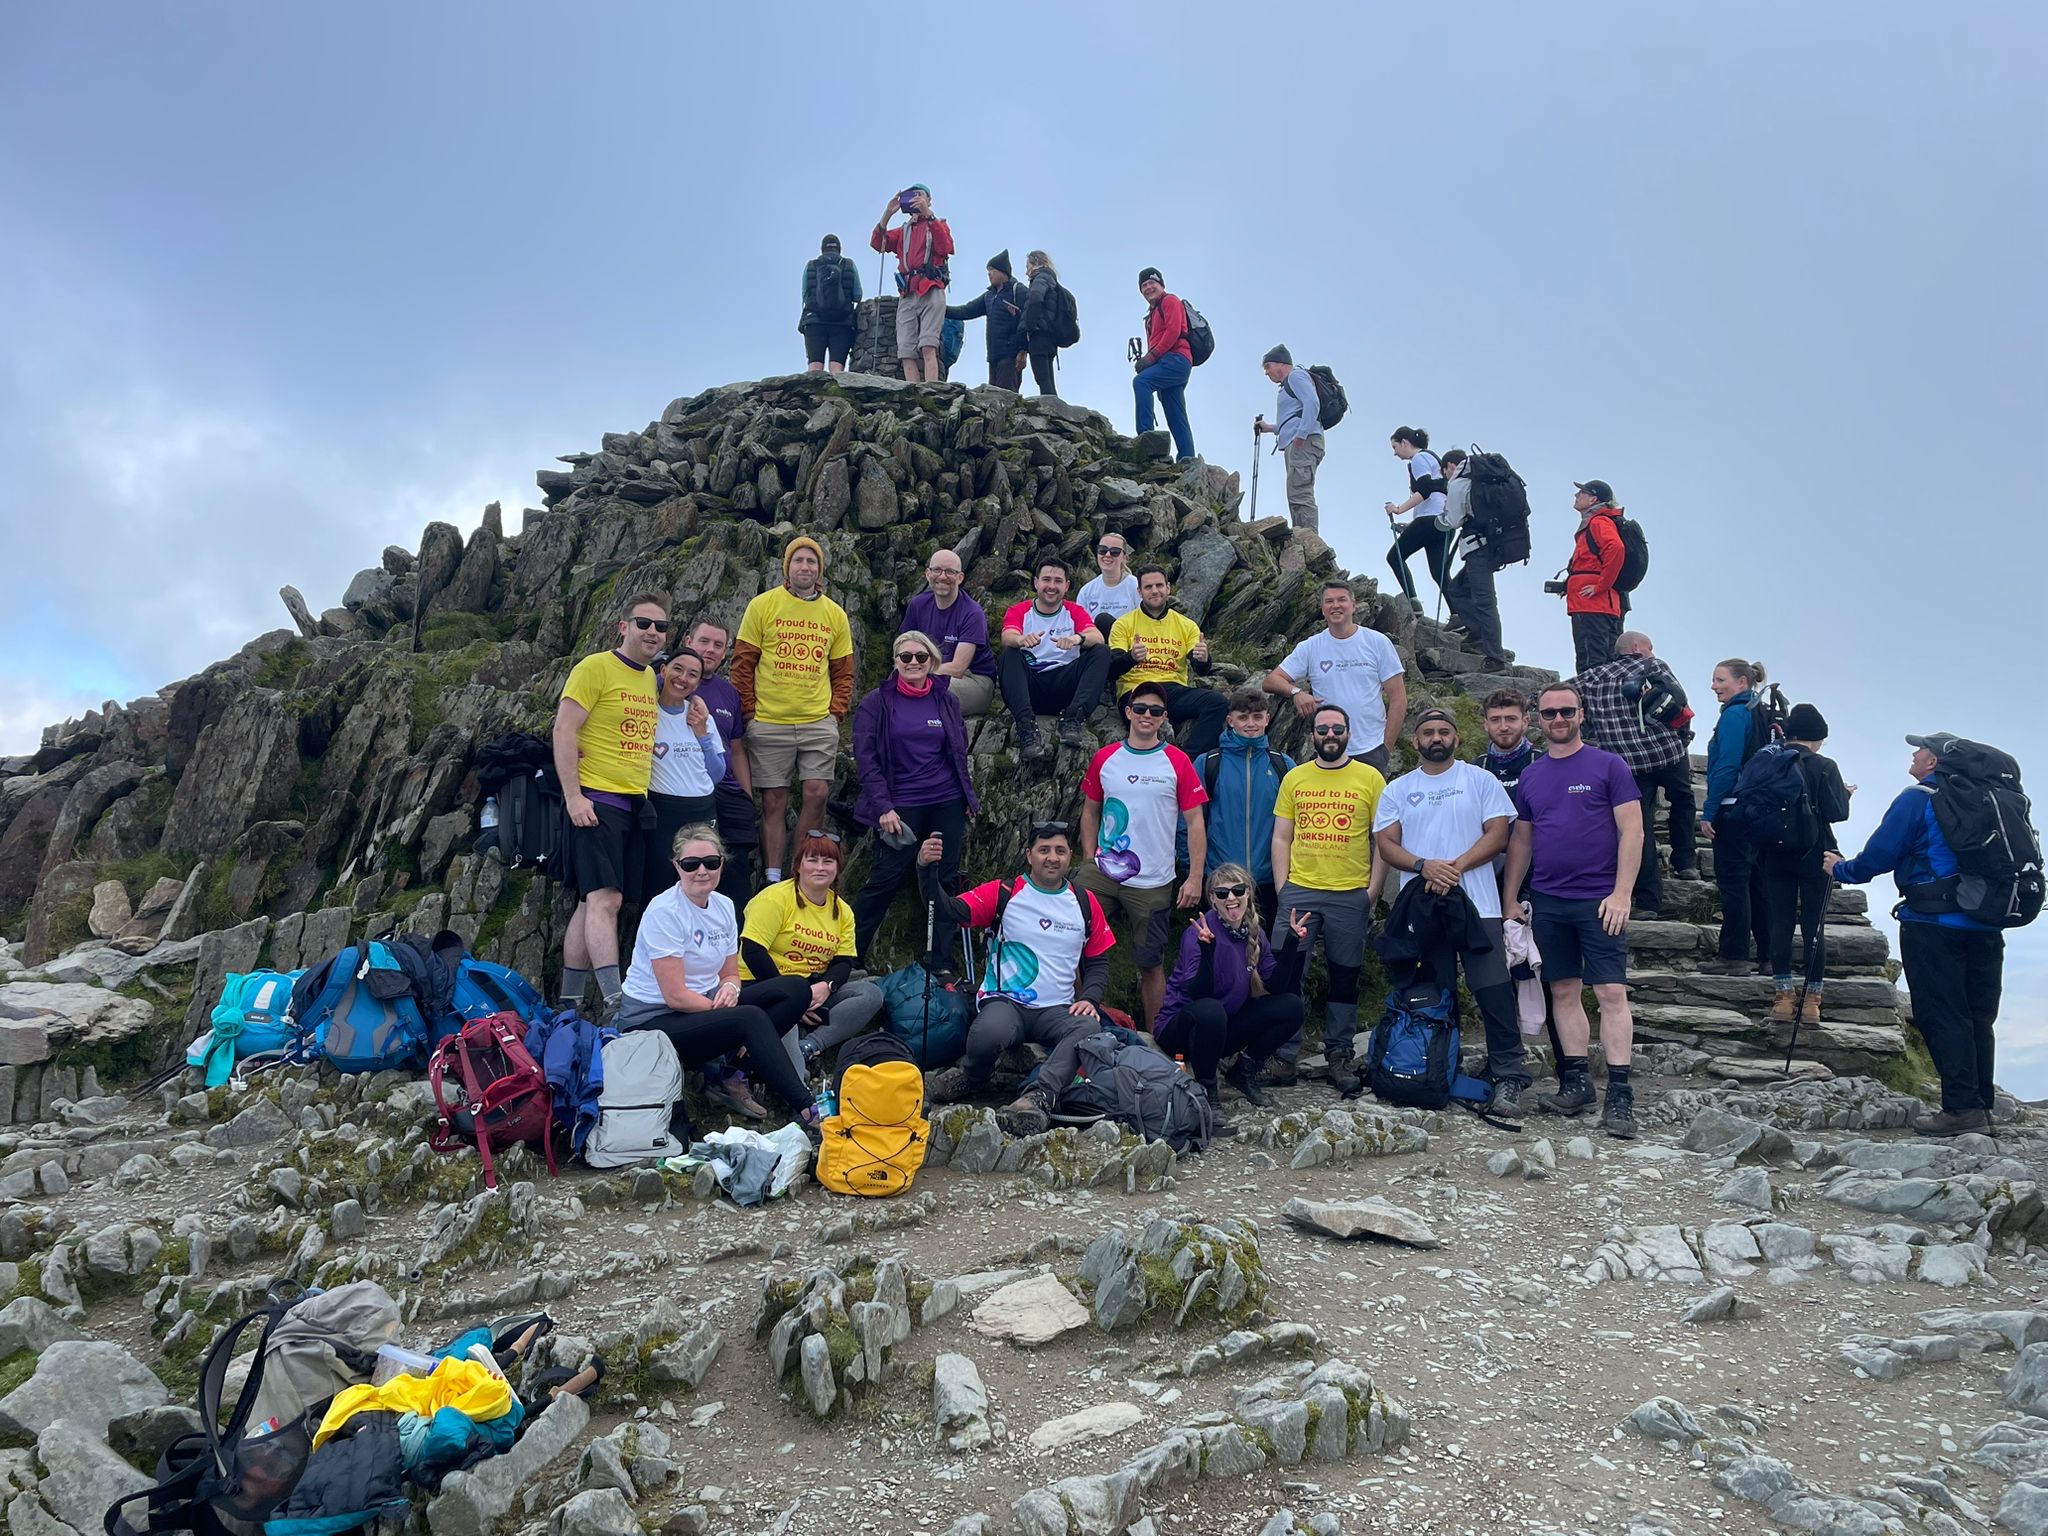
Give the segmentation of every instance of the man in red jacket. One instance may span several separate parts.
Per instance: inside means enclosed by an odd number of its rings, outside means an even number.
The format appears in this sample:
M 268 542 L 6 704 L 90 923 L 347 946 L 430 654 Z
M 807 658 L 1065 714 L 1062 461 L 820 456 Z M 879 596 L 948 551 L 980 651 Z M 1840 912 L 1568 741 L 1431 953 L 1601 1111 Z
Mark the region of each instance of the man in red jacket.
M 1604 480 L 1576 483 L 1574 506 L 1580 520 L 1563 592 L 1573 635 L 1578 674 L 1613 658 L 1621 632 L 1624 598 L 1615 585 L 1625 559 L 1625 546 L 1617 524 L 1621 509 L 1612 504 L 1613 491 Z
M 1166 290 L 1159 269 L 1147 266 L 1139 275 L 1139 289 L 1148 304 L 1146 350 L 1135 362 L 1136 427 L 1140 434 L 1154 430 L 1154 394 L 1163 409 L 1179 461 L 1191 460 L 1195 455 L 1185 401 L 1185 390 L 1193 364 L 1186 309 L 1182 301 Z
M 919 184 L 891 197 L 871 234 L 871 249 L 898 255 L 896 327 L 897 354 L 906 380 L 918 382 L 920 357 L 925 381 L 941 379 L 940 348 L 945 315 L 949 259 L 955 248 L 948 224 L 932 215 L 930 189 Z M 900 229 L 888 229 L 889 222 L 899 210 L 909 215 L 910 222 Z

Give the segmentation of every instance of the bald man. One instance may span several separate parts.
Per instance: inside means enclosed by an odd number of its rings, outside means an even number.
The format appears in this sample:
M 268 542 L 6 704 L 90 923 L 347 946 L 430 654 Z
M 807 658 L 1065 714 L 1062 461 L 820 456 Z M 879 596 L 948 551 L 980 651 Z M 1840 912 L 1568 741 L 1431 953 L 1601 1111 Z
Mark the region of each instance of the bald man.
M 925 570 L 928 590 L 911 598 L 897 633 L 919 631 L 932 637 L 942 659 L 935 673 L 949 678 L 949 688 L 966 716 L 982 716 L 988 711 L 995 691 L 997 662 L 990 643 L 987 616 L 979 604 L 963 592 L 964 572 L 959 556 L 950 549 L 938 548 L 929 557 Z

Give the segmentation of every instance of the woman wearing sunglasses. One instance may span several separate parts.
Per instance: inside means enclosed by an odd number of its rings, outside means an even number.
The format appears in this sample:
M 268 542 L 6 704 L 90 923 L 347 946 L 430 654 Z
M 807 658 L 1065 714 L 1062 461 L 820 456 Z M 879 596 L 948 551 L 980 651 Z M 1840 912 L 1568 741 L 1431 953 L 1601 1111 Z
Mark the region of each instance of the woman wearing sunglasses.
M 695 696 L 704 674 L 704 662 L 692 651 L 685 649 L 658 661 L 660 714 L 656 722 L 650 794 L 655 817 L 654 841 L 645 859 L 642 902 L 675 884 L 676 874 L 668 855 L 682 827 L 716 821 L 715 787 L 725 773 L 726 753 L 722 737 L 704 701 Z
M 860 783 L 855 820 L 876 830 L 878 842 L 868 880 L 853 902 L 857 953 L 864 968 L 875 935 L 902 884 L 913 877 L 918 846 L 934 834 L 943 840 L 938 876 L 949 891 L 957 881 L 968 819 L 979 808 L 968 770 L 969 758 L 963 713 L 950 692 L 950 679 L 933 673 L 937 647 L 926 633 L 911 630 L 896 637 L 893 674 L 861 700 L 854 715 L 854 753 Z M 958 925 L 943 909 L 934 918 L 930 948 L 942 968 L 950 964 Z
M 766 1085 L 808 1127 L 818 1118 L 803 1077 L 784 1049 L 773 1021 L 763 1007 L 742 1001 L 739 968 L 739 924 L 731 902 L 717 891 L 726 852 L 713 826 L 689 826 L 678 832 L 672 850 L 679 882 L 650 901 L 641 918 L 617 1023 L 620 1030 L 658 1029 L 670 1038 L 684 1067 L 694 1067 L 744 1051 Z
M 884 1005 L 882 993 L 873 981 L 849 979 L 855 956 L 855 927 L 852 909 L 836 892 L 845 859 L 839 834 L 813 829 L 806 832 L 796 848 L 796 875 L 764 889 L 748 902 L 740 940 L 743 1000 L 762 1004 L 789 1044 L 798 1025 L 811 1031 L 802 1038 L 799 1059 L 806 1064 L 867 1028 Z
M 1153 1026 L 1155 1041 L 1170 1055 L 1182 1056 L 1221 1118 L 1217 1065 L 1227 1054 L 1240 1053 L 1226 1077 L 1248 1102 L 1261 1106 L 1269 1102 L 1258 1081 L 1265 1059 L 1300 1032 L 1305 1016 L 1300 986 L 1308 924 L 1304 915 L 1289 911 L 1279 955 L 1262 938 L 1251 893 L 1251 877 L 1244 865 L 1229 863 L 1218 866 L 1206 881 L 1210 908 L 1184 930 L 1179 955 Z

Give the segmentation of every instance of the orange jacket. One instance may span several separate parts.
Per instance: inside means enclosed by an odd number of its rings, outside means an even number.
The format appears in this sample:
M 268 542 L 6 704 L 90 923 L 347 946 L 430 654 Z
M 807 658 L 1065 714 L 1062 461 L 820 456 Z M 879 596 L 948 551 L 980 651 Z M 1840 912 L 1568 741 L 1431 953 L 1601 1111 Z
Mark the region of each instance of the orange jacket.
M 1618 617 L 1622 614 L 1621 595 L 1614 586 L 1625 559 L 1625 547 L 1616 522 L 1622 509 L 1603 505 L 1596 508 L 1576 536 L 1567 575 L 1566 596 L 1568 614 L 1600 614 Z

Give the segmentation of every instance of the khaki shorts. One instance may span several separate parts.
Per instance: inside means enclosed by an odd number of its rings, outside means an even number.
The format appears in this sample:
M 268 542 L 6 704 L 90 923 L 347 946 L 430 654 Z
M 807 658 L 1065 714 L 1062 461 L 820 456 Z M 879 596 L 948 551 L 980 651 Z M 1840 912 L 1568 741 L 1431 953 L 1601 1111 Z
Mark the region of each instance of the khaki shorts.
M 922 349 L 939 349 L 945 317 L 946 289 L 934 286 L 920 297 L 905 293 L 899 297 L 895 314 L 897 356 L 901 359 L 919 358 Z
M 1176 879 L 1158 887 L 1142 888 L 1127 886 L 1105 876 L 1092 861 L 1079 865 L 1074 874 L 1075 885 L 1096 895 L 1101 901 L 1107 918 L 1113 922 L 1120 913 L 1131 924 L 1130 942 L 1133 962 L 1140 970 L 1163 964 L 1170 922 L 1179 883 Z
M 786 788 L 794 781 L 830 781 L 836 774 L 837 760 L 841 753 L 840 734 L 837 721 L 830 715 L 818 721 L 800 724 L 749 723 L 744 740 L 749 755 L 754 789 Z

